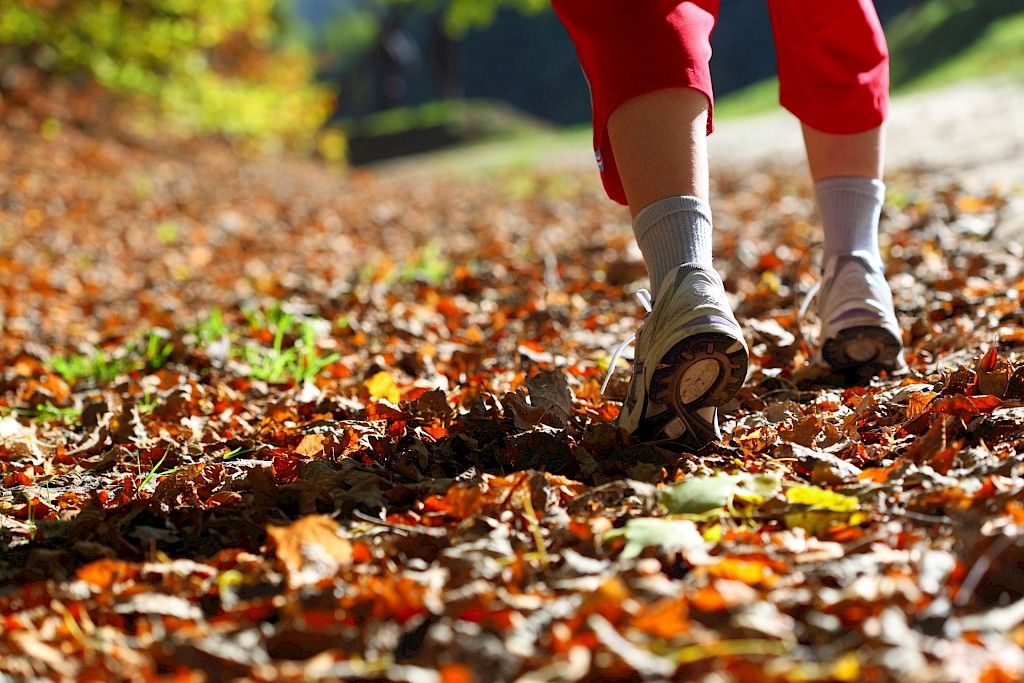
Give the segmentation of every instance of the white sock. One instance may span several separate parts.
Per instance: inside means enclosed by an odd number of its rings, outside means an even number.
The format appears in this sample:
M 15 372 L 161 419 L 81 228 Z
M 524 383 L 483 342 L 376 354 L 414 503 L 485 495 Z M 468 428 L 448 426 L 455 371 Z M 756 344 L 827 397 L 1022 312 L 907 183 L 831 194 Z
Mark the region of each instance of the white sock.
M 815 183 L 815 192 L 824 230 L 824 263 L 835 257 L 856 252 L 866 252 L 881 268 L 881 259 L 878 243 L 878 231 L 880 212 L 884 200 L 885 186 L 881 180 L 862 177 L 832 177 Z
M 654 202 L 642 210 L 633 220 L 633 230 L 649 272 L 652 296 L 656 298 L 665 276 L 673 269 L 685 263 L 694 263 L 712 267 L 712 246 L 711 239 L 712 223 L 711 208 L 707 202 L 695 196 L 673 196 Z

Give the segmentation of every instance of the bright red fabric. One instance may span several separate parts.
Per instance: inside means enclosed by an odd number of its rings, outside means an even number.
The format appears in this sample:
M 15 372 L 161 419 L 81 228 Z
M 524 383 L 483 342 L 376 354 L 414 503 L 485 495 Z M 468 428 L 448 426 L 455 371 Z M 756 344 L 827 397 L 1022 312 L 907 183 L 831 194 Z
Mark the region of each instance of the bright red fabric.
M 693 87 L 714 102 L 709 65 L 711 54 L 710 38 L 717 19 L 719 0 L 552 0 L 552 5 L 574 41 L 580 61 L 591 87 L 595 151 L 605 188 L 612 200 L 627 203 L 606 131 L 608 118 L 618 106 L 635 97 L 664 88 Z M 767 0 L 776 41 L 781 104 L 809 126 L 827 133 L 855 133 L 875 128 L 883 122 L 888 112 L 888 54 L 885 39 L 871 0 Z M 708 132 L 712 131 L 712 120 L 709 114 Z

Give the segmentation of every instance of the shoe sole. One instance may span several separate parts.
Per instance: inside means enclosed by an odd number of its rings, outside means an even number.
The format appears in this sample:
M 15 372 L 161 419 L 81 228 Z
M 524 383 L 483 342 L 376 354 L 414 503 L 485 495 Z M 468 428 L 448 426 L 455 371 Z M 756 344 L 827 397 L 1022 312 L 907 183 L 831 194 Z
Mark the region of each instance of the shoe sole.
M 746 377 L 749 360 L 745 347 L 734 337 L 724 333 L 704 332 L 684 339 L 671 348 L 661 359 L 658 370 L 652 378 L 651 395 L 654 401 L 671 407 L 682 424 L 677 426 L 678 436 L 683 436 L 688 432 L 696 445 L 701 446 L 720 437 L 717 424 L 715 408 L 731 400 L 741 388 Z
M 869 380 L 884 371 L 890 374 L 901 371 L 905 367 L 900 358 L 902 344 L 892 333 L 882 327 L 860 326 L 842 330 L 837 335 L 825 341 L 821 351 L 822 358 L 832 369 L 834 373 L 845 376 L 848 380 L 855 381 Z

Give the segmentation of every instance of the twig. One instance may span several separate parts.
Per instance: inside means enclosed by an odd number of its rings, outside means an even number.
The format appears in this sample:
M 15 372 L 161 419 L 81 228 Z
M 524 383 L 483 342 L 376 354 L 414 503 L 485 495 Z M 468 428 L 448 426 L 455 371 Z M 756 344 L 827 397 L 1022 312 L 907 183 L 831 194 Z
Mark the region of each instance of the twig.
M 420 525 L 414 526 L 394 523 L 378 518 L 373 517 L 358 510 L 353 510 L 353 516 L 359 520 L 395 530 L 424 535 L 437 538 L 448 536 L 448 530 L 434 527 L 429 527 Z

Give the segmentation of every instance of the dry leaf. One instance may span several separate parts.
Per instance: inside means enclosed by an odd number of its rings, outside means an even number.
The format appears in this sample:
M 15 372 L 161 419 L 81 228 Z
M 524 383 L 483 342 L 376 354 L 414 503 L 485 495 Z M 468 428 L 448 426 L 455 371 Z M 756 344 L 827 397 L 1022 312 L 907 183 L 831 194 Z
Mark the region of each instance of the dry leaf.
M 274 553 L 284 566 L 287 572 L 289 586 L 293 588 L 314 584 L 334 576 L 340 571 L 350 567 L 353 560 L 353 548 L 349 540 L 343 537 L 341 528 L 333 519 L 320 515 L 309 515 L 286 526 L 269 526 L 266 531 L 273 544 Z

